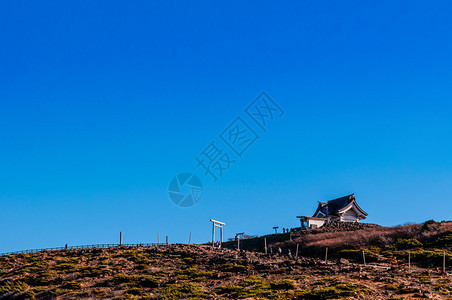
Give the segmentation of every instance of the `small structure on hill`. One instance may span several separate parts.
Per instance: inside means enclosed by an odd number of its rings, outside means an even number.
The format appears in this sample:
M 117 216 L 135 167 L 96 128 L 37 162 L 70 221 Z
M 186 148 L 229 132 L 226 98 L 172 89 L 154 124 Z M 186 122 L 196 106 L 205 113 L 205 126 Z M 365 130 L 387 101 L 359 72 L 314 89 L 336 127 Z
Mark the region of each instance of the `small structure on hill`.
M 219 247 L 221 247 L 221 245 L 223 242 L 223 226 L 226 225 L 225 223 L 211 219 L 209 220 L 213 223 L 212 232 L 212 247 L 216 246 L 215 245 L 215 227 L 216 227 L 220 228 L 220 240 Z
M 333 221 L 348 222 L 358 222 L 366 218 L 368 214 L 360 208 L 356 201 L 354 194 L 331 200 L 325 203 L 323 202 L 319 202 L 317 209 L 312 217 L 304 216 L 297 216 L 297 218 L 300 218 L 301 224 L 301 229 L 310 229 L 317 228 L 323 226 L 327 222 Z

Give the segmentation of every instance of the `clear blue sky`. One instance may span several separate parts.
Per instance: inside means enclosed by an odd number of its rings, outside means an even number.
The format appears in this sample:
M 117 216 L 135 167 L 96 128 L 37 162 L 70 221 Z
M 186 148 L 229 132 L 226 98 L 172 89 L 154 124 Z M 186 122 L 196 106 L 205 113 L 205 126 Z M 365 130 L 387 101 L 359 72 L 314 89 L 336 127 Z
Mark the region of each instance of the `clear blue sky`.
M 204 242 L 210 239 L 210 217 L 226 222 L 225 239 L 238 232 L 260 235 L 271 232 L 273 226 L 288 227 L 300 226 L 296 215 L 312 215 L 318 202 L 354 193 L 360 206 L 370 214 L 366 221 L 385 225 L 451 219 L 452 169 L 452 26 L 450 1 L 394 1 L 379 3 L 372 1 L 204 1 L 1 1 L 0 9 L 0 252 L 54 246 L 118 242 L 119 231 L 124 231 L 124 243 L 157 242 L 157 233 L 169 236 L 170 242 L 187 242 L 190 231 L 194 242 Z M 197 167 L 194 158 L 232 122 L 261 91 L 266 91 L 284 110 L 284 117 L 274 121 L 255 143 L 215 184 Z M 192 208 L 179 208 L 169 200 L 167 189 L 172 176 L 182 172 L 194 172 L 204 182 L 203 198 Z

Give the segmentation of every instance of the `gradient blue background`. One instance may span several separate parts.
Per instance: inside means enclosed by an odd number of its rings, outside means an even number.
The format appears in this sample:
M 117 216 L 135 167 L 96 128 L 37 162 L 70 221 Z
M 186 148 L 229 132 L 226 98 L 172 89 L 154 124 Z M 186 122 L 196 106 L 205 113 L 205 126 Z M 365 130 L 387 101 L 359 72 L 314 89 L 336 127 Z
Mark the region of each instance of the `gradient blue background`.
M 369 213 L 368 222 L 390 225 L 451 218 L 452 166 L 452 91 L 452 21 L 450 17 L 452 6 L 449 1 L 395 1 L 380 3 L 373 1 L 214 1 L 197 2 L 189 1 L 1 1 L 0 9 L 0 252 L 54 246 L 118 242 L 119 231 L 124 231 L 124 243 L 156 242 L 158 233 L 173 242 L 187 242 L 190 231 L 194 242 L 207 242 L 211 236 L 210 217 L 226 222 L 225 239 L 238 232 L 261 235 L 272 232 L 272 226 L 289 227 L 300 226 L 296 215 L 311 215 L 319 202 L 354 192 L 361 207 Z M 194 158 L 264 89 L 285 111 L 284 117 L 272 123 L 269 129 L 217 183 L 213 183 L 195 164 Z M 172 177 L 181 172 L 195 172 L 206 186 L 203 197 L 195 207 L 179 209 L 168 199 L 167 186 Z

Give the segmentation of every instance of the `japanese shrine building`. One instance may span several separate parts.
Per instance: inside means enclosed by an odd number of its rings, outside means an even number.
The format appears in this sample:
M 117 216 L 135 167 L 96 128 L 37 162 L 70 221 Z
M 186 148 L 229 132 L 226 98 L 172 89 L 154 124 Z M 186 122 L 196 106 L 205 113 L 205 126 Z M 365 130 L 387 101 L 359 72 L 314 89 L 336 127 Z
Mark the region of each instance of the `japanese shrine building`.
M 300 218 L 301 224 L 301 229 L 311 229 L 315 228 L 320 227 L 326 222 L 334 221 L 349 222 L 358 222 L 361 220 L 365 219 L 368 214 L 360 208 L 356 201 L 354 194 L 331 200 L 325 203 L 319 202 L 317 209 L 312 217 L 304 216 L 297 216 L 297 218 Z

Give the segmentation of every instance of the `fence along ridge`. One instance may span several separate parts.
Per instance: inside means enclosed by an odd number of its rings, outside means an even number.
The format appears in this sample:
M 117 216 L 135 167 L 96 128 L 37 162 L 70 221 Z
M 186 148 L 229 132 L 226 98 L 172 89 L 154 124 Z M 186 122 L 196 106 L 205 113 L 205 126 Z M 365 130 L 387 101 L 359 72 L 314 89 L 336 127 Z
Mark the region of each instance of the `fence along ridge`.
M 103 244 L 81 245 L 75 246 L 61 247 L 45 248 L 14 251 L 10 252 L 0 253 L 0 256 L 15 254 L 20 254 L 35 253 L 43 251 L 63 250 L 76 249 L 81 249 L 104 248 L 109 248 L 121 246 L 130 247 L 150 247 L 162 245 L 163 244 L 155 243 L 138 243 L 136 244 Z

